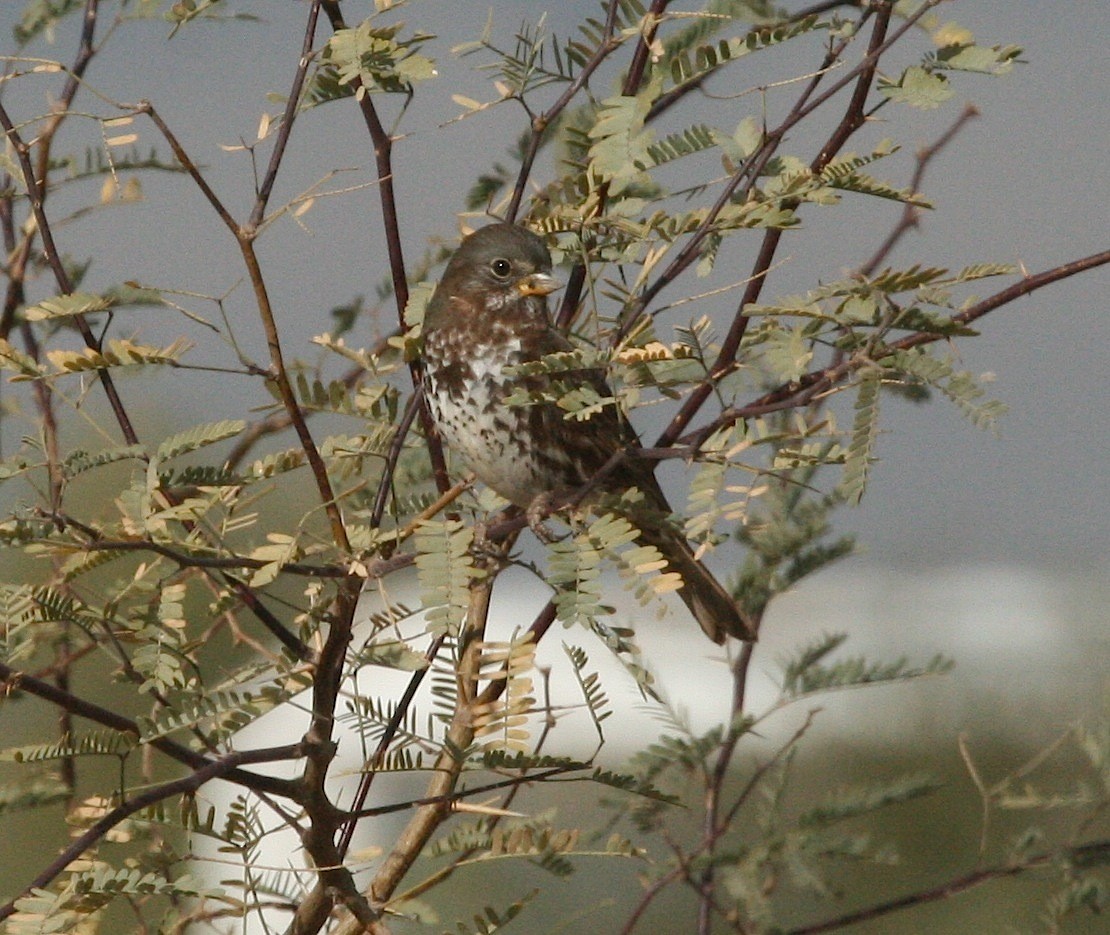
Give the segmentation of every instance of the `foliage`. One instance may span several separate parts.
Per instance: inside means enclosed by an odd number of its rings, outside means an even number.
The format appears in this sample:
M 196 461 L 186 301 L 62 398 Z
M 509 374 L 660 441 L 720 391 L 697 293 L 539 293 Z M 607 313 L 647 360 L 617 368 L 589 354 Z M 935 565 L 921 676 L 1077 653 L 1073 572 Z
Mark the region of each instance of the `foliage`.
M 902 133 L 903 108 L 940 108 L 970 76 L 1005 75 L 1019 56 L 1016 46 L 983 46 L 953 24 L 935 30 L 927 3 L 822 4 L 796 15 L 759 0 L 713 0 L 695 11 L 609 0 L 569 36 L 553 35 L 544 16 L 510 30 L 492 15 L 481 34 L 453 51 L 493 79 L 489 100 L 442 93 L 428 9 L 412 3 L 413 29 L 384 2 L 356 25 L 352 5 L 308 0 L 307 55 L 286 51 L 294 81 L 256 133 L 217 157 L 249 165 L 250 183 L 231 195 L 191 146 L 169 105 L 115 101 L 94 79 L 106 44 L 132 41 L 143 18 L 168 23 L 171 38 L 215 21 L 238 35 L 256 27 L 248 4 L 203 0 L 85 3 L 25 0 L 3 79 L 0 214 L 7 296 L 0 323 L 5 415 L 25 433 L 2 457 L 0 705 L 45 701 L 60 711 L 60 732 L 0 750 L 0 760 L 23 771 L 0 788 L 0 813 L 66 806 L 74 831 L 61 856 L 0 907 L 8 932 L 113 931 L 112 908 L 125 903 L 149 931 L 279 914 L 293 933 L 384 931 L 394 924 L 488 934 L 533 911 L 547 880 L 473 909 L 436 899 L 450 876 L 489 880 L 508 864 L 566 879 L 584 866 L 633 865 L 646 885 L 627 932 L 663 888 L 686 885 L 698 905 L 697 930 L 778 931 L 791 891 L 833 896 L 841 865 L 894 860 L 889 843 L 873 841 L 852 822 L 932 793 L 936 781 L 918 773 L 835 787 L 803 809 L 792 800 L 792 766 L 817 710 L 769 753 L 759 732 L 833 690 L 906 683 L 948 671 L 949 660 L 879 662 L 839 654 L 845 635 L 829 635 L 781 663 L 778 698 L 758 712 L 744 695 L 754 645 L 727 647 L 734 702 L 723 724 L 696 730 L 656 683 L 633 629 L 612 613 L 614 569 L 646 616 L 681 580 L 621 509 L 560 513 L 571 529 L 533 562 L 515 548 L 521 524 L 491 493 L 456 487 L 418 399 L 420 323 L 442 248 L 407 262 L 399 232 L 422 205 L 400 196 L 410 109 L 452 99 L 460 120 L 487 121 L 507 152 L 472 171 L 458 208 L 529 221 L 571 272 L 557 316 L 581 346 L 520 368 L 558 376 L 555 395 L 521 394 L 518 407 L 553 402 L 581 423 L 607 408 L 665 407 L 668 426 L 646 455 L 687 462 L 685 507 L 673 517 L 698 552 L 732 556 L 731 592 L 756 627 L 783 592 L 854 550 L 851 536 L 830 537 L 836 514 L 866 495 L 892 396 L 944 396 L 977 427 L 992 428 L 1004 410 L 956 360 L 976 321 L 998 306 L 970 295 L 967 285 L 1015 271 L 987 261 L 954 271 L 922 263 L 884 265 L 928 199 L 899 181 L 894 140 L 848 142 L 877 113 Z M 280 303 L 287 271 L 261 250 L 280 219 L 309 228 L 323 200 L 355 206 L 359 186 L 327 191 L 331 175 L 278 205 L 289 163 L 315 159 L 354 112 L 368 129 L 374 164 L 362 180 L 381 199 L 375 218 L 354 207 L 344 223 L 385 232 L 376 305 L 359 297 L 334 309 L 338 332 L 301 340 Z M 99 285 L 102 244 L 74 232 L 142 205 L 146 189 L 170 180 L 203 200 L 249 288 L 210 294 L 199 252 L 184 288 L 137 264 L 120 283 Z M 763 298 L 781 233 L 848 204 L 898 204 L 906 213 L 877 257 L 849 275 L 797 294 Z M 1105 842 L 1078 841 L 1062 849 L 1015 848 L 1007 873 L 1058 864 L 1061 884 L 1045 911 L 1056 921 L 1105 906 Z M 1104 726 L 1074 732 L 1092 777 L 1072 790 L 1046 791 L 1016 779 L 979 787 L 991 809 L 1106 809 L 1110 756 Z M 623 770 L 597 760 L 624 702 L 593 661 L 612 653 L 664 731 Z M 787 116 L 774 126 L 746 95 L 702 100 L 697 93 L 721 76 L 746 83 L 749 59 L 782 55 L 808 83 L 784 83 Z M 493 584 L 508 567 L 523 568 L 555 592 L 547 606 L 503 637 L 486 630 Z M 354 825 L 399 812 L 406 826 L 370 863 L 371 885 L 355 881 Z M 279 708 L 308 724 L 279 747 L 254 747 L 245 731 Z M 566 782 L 606 803 L 611 818 L 546 810 L 548 791 Z M 219 887 L 200 884 L 192 846 L 207 840 L 238 867 Z M 337 745 L 356 743 L 364 761 L 357 795 L 334 798 Z M 570 632 L 555 665 L 575 694 L 556 698 L 548 663 L 536 661 L 556 619 Z M 551 755 L 567 718 L 580 718 L 596 748 L 584 757 Z M 297 833 L 305 866 L 268 866 L 266 844 L 287 827 Z M 818 156 L 794 149 L 794 127 L 833 115 Z M 175 400 L 205 399 L 197 424 L 184 405 L 151 419 L 142 397 L 168 391 Z M 84 28 L 72 62 L 30 57 L 43 43 Z M 704 289 L 749 254 L 761 257 L 743 284 Z M 389 593 L 404 569 L 416 569 L 418 610 Z M 574 383 L 581 366 L 607 367 L 613 394 Z M 86 675 L 120 685 L 109 707 L 85 696 Z M 420 785 L 413 793 L 370 790 L 384 772 Z M 697 813 L 701 833 L 690 843 L 673 834 L 684 813 Z M 214 779 L 237 789 L 230 804 L 203 804 Z M 378 688 L 387 670 L 407 681 L 395 694 Z M 922 26 L 943 41 L 922 53 Z M 92 767 L 99 756 L 114 766 L 110 781 Z M 292 764 L 291 779 L 257 767 Z

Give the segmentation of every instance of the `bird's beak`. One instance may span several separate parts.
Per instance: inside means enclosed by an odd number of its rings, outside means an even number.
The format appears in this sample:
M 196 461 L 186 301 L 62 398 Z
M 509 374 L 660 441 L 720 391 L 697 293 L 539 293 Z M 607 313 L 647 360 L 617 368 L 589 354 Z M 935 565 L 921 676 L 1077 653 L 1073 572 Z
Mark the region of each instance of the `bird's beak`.
M 534 295 L 545 296 L 562 287 L 562 282 L 550 274 L 544 273 L 534 273 L 521 279 L 517 284 L 518 290 L 524 295 L 529 296 Z

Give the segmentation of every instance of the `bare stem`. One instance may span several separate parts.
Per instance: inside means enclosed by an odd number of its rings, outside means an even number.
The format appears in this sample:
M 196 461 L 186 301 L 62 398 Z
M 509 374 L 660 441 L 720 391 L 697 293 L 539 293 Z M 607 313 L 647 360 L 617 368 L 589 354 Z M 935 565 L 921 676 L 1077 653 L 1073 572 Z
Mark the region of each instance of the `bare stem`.
M 817 923 L 790 929 L 786 935 L 817 935 L 842 929 L 859 923 L 881 918 L 896 912 L 947 899 L 991 882 L 1059 864 L 1083 865 L 1087 862 L 1105 862 L 1105 856 L 1110 850 L 1110 841 L 1098 841 L 1065 848 L 1057 852 L 1037 854 L 1020 861 L 976 870 L 962 876 L 955 877 L 937 886 Z

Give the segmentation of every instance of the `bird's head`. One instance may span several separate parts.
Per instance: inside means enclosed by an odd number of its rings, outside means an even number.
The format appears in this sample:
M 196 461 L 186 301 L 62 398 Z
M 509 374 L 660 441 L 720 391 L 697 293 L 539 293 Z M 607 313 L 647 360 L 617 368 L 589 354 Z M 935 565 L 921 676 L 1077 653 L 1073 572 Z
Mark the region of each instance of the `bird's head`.
M 552 264 L 550 253 L 540 237 L 525 228 L 513 224 L 499 223 L 479 229 L 465 238 L 451 259 L 429 305 L 425 318 L 425 328 L 443 327 L 457 316 L 476 315 L 502 317 L 516 310 L 529 318 L 539 315 L 546 321 L 546 296 L 563 285 L 551 274 Z

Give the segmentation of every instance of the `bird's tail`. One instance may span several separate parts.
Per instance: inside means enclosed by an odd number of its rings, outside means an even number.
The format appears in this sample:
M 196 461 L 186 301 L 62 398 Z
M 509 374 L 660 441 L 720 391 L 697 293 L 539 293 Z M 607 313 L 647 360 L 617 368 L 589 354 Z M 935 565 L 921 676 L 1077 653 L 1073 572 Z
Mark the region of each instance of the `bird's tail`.
M 705 633 L 714 643 L 722 644 L 727 636 L 749 641 L 756 640 L 755 630 L 744 617 L 732 596 L 695 556 L 687 540 L 679 531 L 669 526 L 643 524 L 649 528 L 641 528 L 640 542 L 655 546 L 666 559 L 672 570 L 681 574 L 683 585 L 677 592 Z

